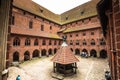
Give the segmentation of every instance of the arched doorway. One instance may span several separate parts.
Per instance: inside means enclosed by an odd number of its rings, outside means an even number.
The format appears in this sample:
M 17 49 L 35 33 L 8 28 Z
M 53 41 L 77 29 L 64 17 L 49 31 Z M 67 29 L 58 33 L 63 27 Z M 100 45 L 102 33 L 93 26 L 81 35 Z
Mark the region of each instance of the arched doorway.
M 85 49 L 84 49 L 81 51 L 85 53 L 88 54 L 88 51 Z
M 107 56 L 107 51 L 105 50 L 101 50 L 100 53 L 100 57 L 102 58 L 106 58 Z
M 97 57 L 97 53 L 96 50 L 92 49 L 90 52 L 90 56 Z
M 34 50 L 33 53 L 32 57 L 35 58 L 35 57 L 39 57 L 39 50 Z
M 18 61 L 19 63 L 19 53 L 18 52 L 14 52 L 13 55 L 13 62 L 14 62 Z
M 49 55 L 52 55 L 52 49 L 49 49 L 48 51 Z
M 79 49 L 75 49 L 75 53 L 76 55 L 80 55 L 80 50 Z
M 55 47 L 54 51 L 54 55 L 57 51 L 57 50 Z
M 24 61 L 30 60 L 30 55 L 29 51 L 26 51 L 24 54 Z
M 46 56 L 46 50 L 44 48 L 41 53 L 41 56 Z

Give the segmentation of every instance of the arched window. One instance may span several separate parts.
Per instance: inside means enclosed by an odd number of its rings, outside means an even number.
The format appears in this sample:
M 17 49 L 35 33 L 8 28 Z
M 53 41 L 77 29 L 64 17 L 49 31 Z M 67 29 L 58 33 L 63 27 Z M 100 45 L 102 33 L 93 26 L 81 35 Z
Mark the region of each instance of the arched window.
M 79 45 L 79 40 L 76 40 L 76 45 Z
M 33 21 L 29 21 L 29 29 L 32 29 L 33 27 Z
M 42 40 L 42 45 L 46 45 L 46 41 L 44 40 Z
M 57 43 L 55 39 L 54 44 L 55 46 Z
M 102 39 L 104 38 L 100 39 L 100 45 L 106 45 L 106 43 L 104 39 Z
M 35 39 L 34 44 L 36 47 L 38 44 L 38 39 Z
M 13 41 L 13 46 L 20 46 L 20 40 L 17 36 Z
M 17 52 L 13 53 L 13 61 L 18 61 L 19 63 L 19 53 L 16 51 Z
M 52 45 L 52 41 L 50 39 L 49 41 L 49 45 Z
M 50 30 L 52 30 L 52 26 L 50 26 Z
M 73 45 L 73 41 L 71 39 L 70 41 L 70 45 Z
M 30 46 L 30 39 L 28 37 L 25 41 L 25 46 Z
M 83 45 L 87 45 L 85 38 L 83 41 Z
M 95 40 L 93 38 L 91 41 L 91 45 L 95 45 Z
M 44 25 L 42 23 L 41 27 L 41 31 L 44 31 Z

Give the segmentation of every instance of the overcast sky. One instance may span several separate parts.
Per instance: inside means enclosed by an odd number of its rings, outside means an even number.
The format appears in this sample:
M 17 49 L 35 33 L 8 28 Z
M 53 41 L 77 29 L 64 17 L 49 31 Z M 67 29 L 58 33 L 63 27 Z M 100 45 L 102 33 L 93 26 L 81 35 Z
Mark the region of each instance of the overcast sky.
M 31 0 L 37 3 L 51 11 L 57 14 L 60 14 L 71 9 L 80 5 L 86 2 L 90 1 L 91 0 Z

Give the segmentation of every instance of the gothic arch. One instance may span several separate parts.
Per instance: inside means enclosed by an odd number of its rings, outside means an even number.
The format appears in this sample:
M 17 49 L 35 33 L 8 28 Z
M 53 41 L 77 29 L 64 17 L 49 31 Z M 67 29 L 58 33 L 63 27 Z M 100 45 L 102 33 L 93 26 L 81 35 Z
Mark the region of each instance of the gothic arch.
M 57 48 L 54 49 L 54 55 L 57 51 Z
M 51 47 L 48 51 L 49 55 L 52 55 L 52 50 Z
M 80 51 L 77 47 L 75 50 L 75 53 L 76 55 L 80 55 Z
M 29 51 L 25 51 L 24 56 L 24 61 L 30 60 L 30 55 Z
M 20 39 L 17 37 L 15 37 L 13 41 L 13 46 L 20 46 Z
M 106 58 L 107 56 L 107 51 L 103 49 L 103 50 L 100 51 L 100 57 L 102 58 Z
M 38 51 L 37 49 L 33 51 L 33 55 L 32 56 L 33 58 L 38 57 L 39 57 L 39 49 Z
M 18 53 L 17 51 L 13 53 L 13 60 L 14 62 L 17 61 L 19 62 L 19 51 Z
M 44 48 L 41 52 L 41 56 L 46 56 L 46 50 Z
M 83 49 L 82 52 L 84 52 L 88 54 L 88 51 L 85 49 Z
M 90 52 L 90 56 L 97 57 L 97 53 L 96 50 L 92 49 Z

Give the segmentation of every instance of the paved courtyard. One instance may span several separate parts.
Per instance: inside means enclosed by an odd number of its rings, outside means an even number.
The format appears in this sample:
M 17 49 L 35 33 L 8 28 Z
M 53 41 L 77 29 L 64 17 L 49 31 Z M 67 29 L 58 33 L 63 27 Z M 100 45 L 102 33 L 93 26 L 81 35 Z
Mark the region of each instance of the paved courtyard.
M 21 76 L 21 80 L 57 80 L 57 79 L 52 77 L 53 75 L 53 63 L 49 60 L 53 57 L 47 57 L 49 58 L 43 57 L 45 58 L 33 59 L 35 60 L 25 62 L 20 65 L 20 68 L 14 67 L 10 67 L 9 70 L 9 76 L 7 80 L 15 80 L 16 76 L 19 75 Z M 63 80 L 105 80 L 104 74 L 105 70 L 109 70 L 107 59 L 93 58 L 82 58 L 78 56 L 77 57 L 79 58 L 80 62 L 77 63 L 78 68 L 77 70 L 77 74 L 72 76 L 64 77 L 63 76 Z

